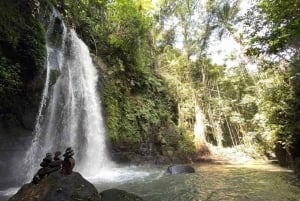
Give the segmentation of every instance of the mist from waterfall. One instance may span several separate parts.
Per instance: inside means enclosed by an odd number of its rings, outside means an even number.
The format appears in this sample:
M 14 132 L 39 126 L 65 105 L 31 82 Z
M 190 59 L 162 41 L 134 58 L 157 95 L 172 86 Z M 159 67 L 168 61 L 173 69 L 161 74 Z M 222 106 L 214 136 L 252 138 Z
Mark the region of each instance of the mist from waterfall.
M 76 161 L 75 169 L 87 177 L 91 176 L 111 164 L 106 149 L 104 122 L 101 115 L 101 103 L 97 91 L 97 82 L 98 78 L 97 71 L 92 62 L 88 48 L 78 37 L 73 29 L 67 29 L 61 20 L 58 13 L 54 11 L 47 30 L 47 54 L 46 79 L 34 134 L 34 138 L 31 147 L 26 153 L 25 164 L 28 169 L 26 180 L 30 180 L 39 167 L 39 165 L 46 153 L 58 151 L 64 152 L 67 147 L 71 146 L 75 153 L 74 157 Z

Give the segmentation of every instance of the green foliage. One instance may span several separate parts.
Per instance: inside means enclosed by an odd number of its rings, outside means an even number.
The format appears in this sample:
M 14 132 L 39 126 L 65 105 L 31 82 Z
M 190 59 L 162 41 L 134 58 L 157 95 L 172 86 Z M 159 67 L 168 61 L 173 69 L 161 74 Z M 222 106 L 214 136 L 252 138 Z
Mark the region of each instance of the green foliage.
M 207 133 L 208 138 L 222 146 L 222 138 L 228 137 L 228 144 L 235 145 L 241 142 L 242 135 L 253 130 L 255 126 L 250 126 L 253 118 L 257 111 L 257 107 L 253 90 L 254 83 L 246 71 L 243 65 L 239 66 L 232 74 L 225 73 L 225 66 L 213 65 L 206 55 L 206 51 L 209 46 L 208 42 L 212 35 L 219 35 L 220 39 L 224 34 L 233 34 L 234 30 L 233 26 L 238 20 L 237 16 L 240 1 L 208 1 L 206 5 L 200 5 L 198 1 L 165 1 L 159 14 L 162 15 L 159 22 L 158 31 L 160 31 L 158 39 L 159 67 L 160 73 L 165 77 L 176 95 L 178 106 L 179 117 L 178 121 L 180 126 L 187 130 L 187 132 L 192 133 L 194 128 L 196 112 L 196 105 L 198 105 L 204 113 L 205 117 L 206 128 L 212 128 Z M 177 50 L 175 46 L 176 40 L 173 35 L 174 31 L 181 32 L 176 35 L 181 35 L 183 48 Z M 164 23 L 170 23 L 175 17 L 178 22 L 168 25 L 166 30 Z M 163 38 L 166 42 L 161 42 Z
M 282 53 L 289 48 L 299 48 L 300 27 L 299 12 L 300 5 L 300 1 L 297 0 L 292 2 L 288 1 L 274 0 L 260 0 L 253 6 L 247 15 L 247 25 L 253 29 L 250 32 L 250 39 L 251 47 L 248 51 L 248 53 L 253 55 L 257 55 L 261 53 L 272 54 L 277 54 Z
M 0 81 L 1 79 L 0 86 L 0 94 L 4 95 L 0 97 L 2 97 L 5 95 L 11 94 L 11 95 L 15 93 L 15 94 L 19 93 L 21 85 L 22 85 L 19 74 L 20 70 L 20 67 L 18 66 L 12 65 L 5 57 L 1 57 L 0 60 Z
M 262 106 L 265 110 L 269 125 L 273 131 L 275 137 L 274 141 L 278 142 L 286 148 L 290 147 L 293 145 L 295 138 L 295 134 L 297 134 L 299 129 L 298 127 L 300 121 L 298 117 L 299 109 L 299 105 L 298 101 L 299 99 L 295 94 L 292 87 L 285 81 L 288 75 L 284 72 L 278 73 L 278 70 L 270 73 L 277 73 L 275 80 L 273 82 L 274 84 L 265 89 L 264 98 L 264 102 L 263 100 Z M 275 83 L 280 83 L 279 85 Z
M 194 154 L 196 153 L 196 149 L 193 140 L 193 134 L 183 128 L 180 128 L 181 137 L 182 137 L 179 142 L 179 145 L 178 149 L 180 154 L 183 158 L 189 158 Z
M 300 97 L 298 76 L 299 72 L 298 63 L 299 65 L 300 24 L 299 15 L 300 1 L 259 0 L 254 3 L 256 3 L 248 13 L 246 17 L 246 25 L 250 26 L 248 38 L 249 45 L 248 52 L 249 55 L 259 55 L 263 54 L 269 61 L 261 64 L 261 73 L 265 77 L 258 81 L 263 84 L 263 89 L 261 93 L 261 101 L 259 101 L 259 113 L 266 117 L 265 128 L 272 134 L 269 134 L 269 141 L 273 142 L 273 147 L 280 146 L 285 149 L 290 158 L 295 158 L 299 156 L 299 146 L 300 142 L 299 131 L 299 111 L 300 107 L 299 102 Z
M 172 108 L 174 104 L 171 97 L 169 97 L 165 85 L 162 80 L 154 76 L 148 72 L 139 72 L 139 79 L 132 77 L 125 79 L 122 74 L 114 72 L 117 73 L 108 77 L 107 77 L 104 96 L 104 104 L 107 111 L 107 122 L 109 135 L 115 146 L 119 146 L 123 144 L 139 144 L 147 142 L 153 142 L 156 135 L 162 131 L 163 131 L 162 135 L 166 135 L 165 127 L 169 125 L 169 124 L 174 118 L 172 113 L 175 112 Z
M 45 33 L 43 28 L 41 24 L 37 21 L 33 21 L 26 26 L 25 24 L 24 31 L 28 33 L 23 35 L 22 36 L 19 41 L 19 43 L 17 47 L 18 51 L 18 57 L 22 66 L 21 70 L 22 78 L 25 82 L 31 81 L 32 79 L 41 73 L 45 63 L 46 52 L 45 45 L 46 40 L 45 39 Z
M 255 143 L 268 147 L 269 132 L 273 131 L 275 139 L 291 147 L 297 131 L 298 92 L 296 82 L 291 85 L 287 82 L 288 77 L 294 75 L 296 71 L 279 79 L 282 85 L 265 86 L 265 92 L 261 92 L 256 82 L 260 82 L 264 79 L 249 75 L 243 63 L 227 73 L 223 66 L 213 65 L 205 53 L 208 46 L 208 41 L 212 35 L 219 35 L 220 39 L 225 34 L 233 34 L 235 30 L 233 25 L 238 22 L 239 1 L 208 1 L 206 5 L 200 5 L 198 1 L 164 1 L 160 10 L 155 15 L 158 20 L 156 26 L 146 9 L 151 9 L 148 1 L 127 1 L 123 0 L 111 1 L 92 0 L 87 1 L 53 0 L 54 4 L 60 9 L 69 25 L 74 27 L 95 54 L 103 59 L 107 65 L 103 72 L 104 80 L 103 84 L 104 88 L 103 103 L 106 109 L 109 135 L 115 145 L 128 144 L 137 144 L 152 141 L 157 133 L 163 133 L 168 145 L 178 147 L 184 155 L 192 154 L 194 149 L 191 137 L 195 120 L 195 104 L 199 105 L 205 114 L 207 126 L 210 139 L 218 144 L 236 145 L 242 143 L 248 144 Z M 248 52 L 255 56 L 263 52 L 270 54 L 281 52 L 289 48 L 298 47 L 299 21 L 297 17 L 298 1 L 294 5 L 276 0 L 262 0 L 248 18 L 253 30 L 249 36 L 251 46 Z M 177 30 L 181 31 L 183 49 L 179 50 L 175 48 Z M 167 83 L 153 73 L 153 66 L 166 79 Z M 165 26 L 169 19 L 176 18 L 177 22 L 169 26 Z M 175 123 L 182 127 L 182 139 L 178 134 Z M 173 139 L 165 133 L 172 126 Z M 196 20 L 192 16 L 202 17 L 202 20 Z M 267 117 L 268 121 L 264 121 L 262 117 Z M 235 41 L 241 40 L 235 36 Z M 266 29 L 265 33 L 258 32 Z M 155 39 L 156 45 L 151 41 Z
M 132 145 L 131 149 L 136 151 L 141 143 L 153 143 L 156 135 L 161 134 L 164 136 L 170 131 L 173 135 L 177 135 L 174 122 L 176 119 L 176 106 L 172 97 L 170 96 L 165 82 L 152 71 L 153 62 L 152 52 L 151 29 L 152 19 L 149 15 L 148 9 L 152 9 L 150 5 L 151 1 L 131 1 L 119 0 L 110 2 L 97 0 L 83 1 L 59 0 L 51 0 L 55 4 L 63 14 L 65 20 L 69 26 L 72 26 L 94 53 L 102 58 L 107 65 L 102 71 L 103 80 L 102 85 L 104 89 L 103 98 L 103 103 L 106 114 L 106 119 L 109 137 L 112 143 L 115 148 Z M 177 146 L 178 142 L 173 143 L 171 138 L 166 139 L 171 139 L 167 143 L 171 146 Z
M 148 44 L 149 30 L 151 23 L 151 18 L 142 12 L 137 5 L 137 2 L 131 0 L 127 1 L 121 0 L 109 2 L 96 0 L 94 1 L 76 1 L 67 0 L 61 1 L 57 0 L 53 0 L 54 5 L 56 5 L 64 15 L 67 23 L 76 29 L 76 31 L 90 48 L 95 53 L 103 58 L 107 63 L 112 64 L 118 58 L 124 62 L 126 68 L 131 65 L 136 67 L 146 65 L 139 62 L 145 62 L 147 57 L 144 57 L 144 53 L 148 51 Z
M 44 64 L 46 55 L 45 38 L 45 32 L 36 12 L 36 5 L 34 0 L 24 2 L 15 0 L 11 1 L 6 0 L 0 2 L 0 80 L 0 96 L 2 97 L 0 101 L 0 116 L 10 116 L 14 119 L 21 121 L 24 110 L 35 104 L 37 111 L 38 107 L 38 103 L 39 99 L 28 98 L 29 90 L 32 98 L 33 97 L 40 93 L 39 88 L 33 89 L 31 87 L 35 79 L 41 74 Z M 9 118 L 4 118 L 5 122 Z

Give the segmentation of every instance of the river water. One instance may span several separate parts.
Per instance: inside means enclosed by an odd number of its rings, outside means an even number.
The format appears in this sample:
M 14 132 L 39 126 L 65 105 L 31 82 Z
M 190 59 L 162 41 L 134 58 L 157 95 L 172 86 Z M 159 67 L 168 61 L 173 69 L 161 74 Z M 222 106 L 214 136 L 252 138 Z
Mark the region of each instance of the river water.
M 148 171 L 150 174 L 142 178 L 119 182 L 94 182 L 98 190 L 101 191 L 110 188 L 119 188 L 139 195 L 148 201 L 236 201 L 300 201 L 300 182 L 291 171 L 269 164 L 256 163 L 249 165 L 226 165 L 204 164 L 194 165 L 196 172 L 195 174 L 188 174 L 170 175 L 164 174 L 164 171 L 160 169 L 153 169 Z
M 289 170 L 274 165 L 261 163 L 246 165 L 227 165 L 205 164 L 197 164 L 192 166 L 197 170 L 195 174 L 187 174 L 169 175 L 164 172 L 167 167 L 152 167 L 148 166 L 115 168 L 99 174 L 97 178 L 86 178 L 95 185 L 99 192 L 111 188 L 116 188 L 137 194 L 147 201 L 300 201 L 300 179 L 297 179 L 294 173 Z M 0 201 L 6 201 L 12 194 L 16 192 L 17 188 L 6 189 L 0 192 Z

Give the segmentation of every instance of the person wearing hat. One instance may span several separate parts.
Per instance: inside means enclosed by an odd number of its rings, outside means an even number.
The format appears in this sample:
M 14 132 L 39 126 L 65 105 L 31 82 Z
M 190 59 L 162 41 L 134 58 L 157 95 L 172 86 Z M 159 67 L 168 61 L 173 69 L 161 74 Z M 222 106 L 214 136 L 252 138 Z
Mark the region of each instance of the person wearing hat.
M 62 171 L 61 171 L 63 175 L 69 175 L 71 174 L 73 169 L 75 165 L 75 161 L 73 157 L 71 157 L 75 154 L 74 153 L 71 147 L 68 147 L 65 152 L 63 156 L 64 156 L 64 160 L 62 164 Z

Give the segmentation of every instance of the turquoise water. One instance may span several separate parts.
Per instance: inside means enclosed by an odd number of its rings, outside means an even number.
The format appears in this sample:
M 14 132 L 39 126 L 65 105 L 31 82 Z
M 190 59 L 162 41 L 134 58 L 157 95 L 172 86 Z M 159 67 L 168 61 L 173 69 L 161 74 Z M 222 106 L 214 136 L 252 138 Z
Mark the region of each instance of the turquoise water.
M 166 167 L 136 167 L 118 168 L 107 172 L 103 172 L 102 176 L 95 178 L 88 178 L 95 185 L 99 192 L 111 188 L 119 188 L 137 194 L 142 197 L 147 201 L 300 201 L 300 182 L 291 171 L 269 164 L 235 165 L 198 164 L 192 166 L 196 169 L 196 173 L 192 174 L 166 175 L 165 172 Z M 3 191 L 1 191 L 2 195 L 1 201 L 8 199 L 3 196 Z
M 292 172 L 272 165 L 264 164 L 257 164 L 245 166 L 237 165 L 223 165 L 202 164 L 194 166 L 197 172 L 194 174 L 169 175 L 163 174 L 157 170 L 150 170 L 153 172 L 142 179 L 123 182 L 107 183 L 104 182 L 94 183 L 100 192 L 108 188 L 119 188 L 139 195 L 148 201 L 208 201 L 206 200 L 215 201 L 300 201 L 300 183 Z

